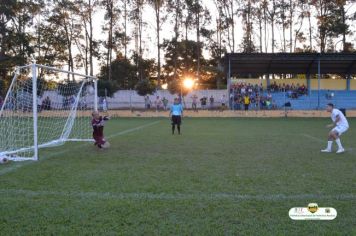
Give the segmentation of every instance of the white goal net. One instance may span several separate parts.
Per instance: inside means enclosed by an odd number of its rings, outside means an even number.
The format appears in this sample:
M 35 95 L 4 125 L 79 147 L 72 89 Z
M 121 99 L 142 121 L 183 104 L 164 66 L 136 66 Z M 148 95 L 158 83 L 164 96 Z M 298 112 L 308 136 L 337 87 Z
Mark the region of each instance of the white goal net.
M 97 109 L 97 93 L 96 78 L 80 74 L 40 65 L 33 64 L 28 66 L 18 67 L 16 70 L 0 110 L 0 157 L 5 157 L 12 161 L 34 160 L 38 160 L 38 149 L 43 148 L 61 145 L 68 141 L 92 141 L 90 118 L 91 112 Z

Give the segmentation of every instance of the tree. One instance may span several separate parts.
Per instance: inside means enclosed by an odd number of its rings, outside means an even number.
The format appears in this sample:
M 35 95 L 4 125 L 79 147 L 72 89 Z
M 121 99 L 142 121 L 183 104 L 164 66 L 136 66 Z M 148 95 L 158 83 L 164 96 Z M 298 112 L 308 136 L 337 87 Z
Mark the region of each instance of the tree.
M 73 2 L 68 0 L 59 0 L 61 1 L 56 1 L 53 7 L 52 11 L 52 15 L 48 18 L 48 22 L 50 22 L 54 27 L 55 25 L 59 36 L 62 36 L 65 43 L 66 48 L 68 71 L 74 71 L 75 66 L 74 61 L 73 42 L 77 41 L 81 34 L 81 30 L 80 19 L 76 17 L 79 13 L 79 9 L 77 5 Z M 71 78 L 74 79 L 74 76 Z M 68 78 L 69 80 L 69 73 Z
M 165 79 L 169 84 L 173 81 L 183 81 L 186 77 L 194 79 L 195 71 L 194 61 L 198 56 L 194 54 L 198 52 L 197 51 L 198 43 L 194 41 L 185 41 L 185 40 L 177 42 L 177 47 L 175 47 L 173 39 L 170 41 L 165 41 L 163 45 L 165 49 L 165 59 L 166 63 L 164 66 L 164 73 Z M 201 78 L 199 82 L 201 84 L 209 83 L 214 80 L 216 75 L 213 71 L 212 67 L 216 68 L 216 64 L 214 65 L 208 61 L 200 54 L 202 68 L 201 73 Z M 174 59 L 176 56 L 178 58 L 177 63 L 177 72 L 175 77 L 171 72 L 174 67 Z
M 134 23 L 135 27 L 134 31 L 135 45 L 135 56 L 137 60 L 135 60 L 137 68 L 138 76 L 138 77 L 141 81 L 144 77 L 143 76 L 143 69 L 141 64 L 143 51 L 142 48 L 142 41 L 143 23 L 142 14 L 144 2 L 143 0 L 133 0 L 131 3 L 132 10 L 131 13 L 131 19 Z
M 148 94 L 153 94 L 156 90 L 156 86 L 148 79 L 144 79 L 142 80 L 141 80 L 136 84 L 135 88 L 137 92 L 140 96 L 146 96 Z
M 200 36 L 201 38 L 201 32 L 205 30 L 205 26 L 211 21 L 211 18 L 209 10 L 202 5 L 200 1 L 201 0 L 186 0 L 187 7 L 189 12 L 193 15 L 194 26 L 196 30 L 196 35 L 197 49 L 196 47 L 197 52 L 194 54 L 198 57 L 196 57 L 197 64 L 196 71 L 196 76 L 198 80 L 200 79 L 201 75 L 201 52 L 202 46 Z
M 167 19 L 165 17 L 161 17 L 161 12 L 163 7 L 165 7 L 166 3 L 166 1 L 164 0 L 149 0 L 149 2 L 152 6 L 155 12 L 156 29 L 157 45 L 157 81 L 158 85 L 160 85 L 161 77 L 161 60 L 160 58 L 161 52 L 160 35 L 161 27 L 162 23 Z
M 241 14 L 243 21 L 244 36 L 240 46 L 241 47 L 243 52 L 248 53 L 256 52 L 256 48 L 253 41 L 252 36 L 253 38 L 253 15 L 255 14 L 255 10 L 253 6 L 253 2 L 252 0 L 248 0 L 246 5 L 242 8 L 241 9 Z
M 81 45 L 85 52 L 81 54 L 84 59 L 84 63 L 86 74 L 93 76 L 94 70 L 94 57 L 98 58 L 99 54 L 98 50 L 99 42 L 94 38 L 93 29 L 93 16 L 99 4 L 98 0 L 76 0 L 77 5 L 79 5 L 81 10 L 78 14 L 81 18 L 82 27 L 85 32 L 85 36 L 84 45 Z
M 231 52 L 235 52 L 235 17 L 236 13 L 235 4 L 235 0 L 224 0 L 220 1 L 218 0 L 214 0 L 215 6 L 216 6 L 219 18 L 218 19 L 218 24 L 219 30 L 224 31 L 226 30 L 227 38 L 228 45 Z
M 286 0 L 279 0 L 279 2 L 277 2 L 277 7 L 279 10 L 277 13 L 277 23 L 281 25 L 282 29 L 282 51 L 285 52 L 287 51 L 286 34 L 286 30 L 288 26 L 290 26 L 289 20 L 290 21 L 292 21 L 292 19 L 287 20 L 287 11 L 288 11 L 290 7 L 289 3 L 286 2 Z
M 277 13 L 277 7 L 276 0 L 272 0 L 272 4 L 271 9 L 268 7 L 269 5 L 266 6 L 266 10 L 268 13 L 268 18 L 270 22 L 271 26 L 272 42 L 272 53 L 274 53 L 275 47 L 275 24 Z M 267 4 L 268 4 L 267 0 L 266 3 Z
M 126 59 L 121 55 L 119 54 L 117 58 L 111 62 L 111 64 L 112 76 L 110 80 L 109 78 L 107 65 L 105 65 L 101 68 L 99 76 L 98 76 L 100 80 L 104 80 L 115 81 L 115 86 L 116 84 L 118 89 L 134 89 L 135 85 L 138 81 L 138 79 L 136 75 L 136 69 L 135 65 L 130 62 L 130 60 Z
M 106 56 L 106 67 L 108 70 L 108 79 L 111 80 L 112 78 L 112 71 L 111 64 L 113 56 L 113 51 L 116 47 L 115 42 L 119 39 L 114 37 L 116 36 L 120 36 L 118 27 L 118 23 L 120 11 L 118 7 L 116 6 L 118 1 L 114 0 L 103 0 L 101 3 L 105 10 L 105 15 L 104 19 L 108 21 L 104 24 L 103 29 L 104 33 L 106 30 L 108 35 L 107 40 L 104 44 L 104 45 L 107 49 Z
M 177 59 L 178 61 L 177 55 L 179 35 L 179 31 L 182 17 L 183 17 L 182 6 L 181 0 L 169 0 L 167 5 L 168 11 L 173 12 L 174 22 L 174 35 L 173 42 L 174 46 L 173 61 L 174 66 L 173 71 L 173 77 L 176 78 L 177 76 Z
M 37 2 L 29 2 L 24 0 L 18 1 L 9 0 L 7 1 L 1 1 L 0 6 L 0 40 L 1 44 L 0 49 L 0 55 L 6 55 L 11 56 L 11 63 L 16 64 L 22 65 L 26 63 L 29 57 L 33 54 L 34 50 L 31 44 L 32 36 L 29 31 L 32 26 L 32 14 L 37 14 L 34 12 L 38 11 Z
M 317 13 L 318 31 L 319 35 L 318 35 L 320 50 L 322 53 L 326 51 L 328 37 L 332 37 L 334 33 L 333 25 L 334 25 L 335 16 L 333 13 L 334 9 L 337 8 L 337 4 L 335 1 L 325 0 L 311 0 L 311 4 L 315 9 Z

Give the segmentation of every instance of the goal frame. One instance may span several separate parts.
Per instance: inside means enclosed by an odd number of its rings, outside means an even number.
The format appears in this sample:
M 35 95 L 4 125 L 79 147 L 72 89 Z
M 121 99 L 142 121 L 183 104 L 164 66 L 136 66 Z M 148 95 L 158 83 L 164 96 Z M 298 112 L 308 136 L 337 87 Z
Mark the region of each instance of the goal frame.
M 97 82 L 98 78 L 96 77 L 79 73 L 60 69 L 54 67 L 38 64 L 37 65 L 35 59 L 32 64 L 21 66 L 15 68 L 15 74 L 12 79 L 11 83 L 7 91 L 6 95 L 4 99 L 4 103 L 0 109 L 0 116 L 4 115 L 3 114 L 4 106 L 9 97 L 20 70 L 21 69 L 31 68 L 32 80 L 32 102 L 33 124 L 33 147 L 20 149 L 15 151 L 5 152 L 7 154 L 16 153 L 22 150 L 33 149 L 34 154 L 32 158 L 30 157 L 16 157 L 16 161 L 32 160 L 37 161 L 39 160 L 38 149 L 39 149 L 38 140 L 38 112 L 37 89 L 37 68 L 46 69 L 52 71 L 66 73 L 72 75 L 76 75 L 81 77 L 85 80 L 91 79 L 94 83 L 94 111 L 98 111 L 98 93 Z M 92 139 L 66 139 L 65 141 L 92 141 Z M 43 147 L 51 146 L 51 141 L 47 144 L 39 145 Z M 76 99 L 76 103 L 78 103 L 78 99 Z

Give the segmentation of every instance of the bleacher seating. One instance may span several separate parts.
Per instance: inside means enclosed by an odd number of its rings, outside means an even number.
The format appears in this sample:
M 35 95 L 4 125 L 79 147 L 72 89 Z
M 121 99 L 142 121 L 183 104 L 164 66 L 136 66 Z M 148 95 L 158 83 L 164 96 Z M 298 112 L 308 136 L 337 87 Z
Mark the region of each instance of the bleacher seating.
M 284 92 L 276 92 L 272 94 L 274 100 L 279 108 L 282 108 L 286 102 L 291 102 L 291 109 L 296 110 L 312 110 L 318 108 L 318 97 L 319 91 L 311 91 L 309 95 L 305 95 L 301 96 L 296 99 L 289 98 Z M 320 102 L 319 102 L 321 110 L 328 103 L 333 103 L 336 107 L 341 108 L 352 109 L 356 109 L 356 91 L 333 91 L 321 90 L 319 96 Z M 333 97 L 328 99 L 326 95 L 329 93 L 333 93 Z

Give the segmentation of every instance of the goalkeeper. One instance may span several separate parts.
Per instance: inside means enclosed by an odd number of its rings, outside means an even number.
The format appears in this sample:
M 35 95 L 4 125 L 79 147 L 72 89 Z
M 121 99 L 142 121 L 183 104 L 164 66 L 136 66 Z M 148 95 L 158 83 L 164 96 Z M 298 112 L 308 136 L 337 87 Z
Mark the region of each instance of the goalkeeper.
M 107 148 L 111 145 L 110 144 L 109 142 L 105 140 L 103 131 L 104 129 L 105 120 L 106 121 L 110 119 L 108 118 L 110 117 L 106 116 L 103 117 L 99 115 L 99 112 L 95 111 L 92 113 L 92 117 L 93 137 L 95 141 L 94 145 L 101 149 L 103 148 Z

